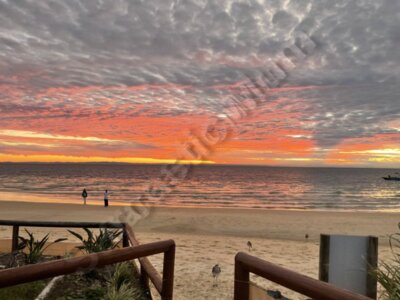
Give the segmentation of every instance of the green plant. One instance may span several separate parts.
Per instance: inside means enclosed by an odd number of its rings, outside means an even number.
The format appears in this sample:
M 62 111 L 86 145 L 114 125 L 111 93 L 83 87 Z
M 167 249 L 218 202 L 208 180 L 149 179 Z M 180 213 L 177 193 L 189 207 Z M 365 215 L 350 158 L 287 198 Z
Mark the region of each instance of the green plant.
M 27 249 L 27 253 L 24 253 L 25 259 L 26 264 L 33 264 L 38 262 L 43 255 L 43 252 L 50 246 L 57 243 L 67 240 L 66 238 L 62 238 L 58 239 L 53 242 L 46 244 L 49 238 L 49 234 L 47 234 L 40 240 L 36 240 L 32 233 L 25 229 L 26 233 L 27 233 L 29 238 L 27 238 L 20 236 L 18 237 L 20 241 L 18 247 L 19 250 Z
M 133 282 L 134 278 L 133 267 L 130 263 L 126 262 L 122 262 L 124 263 L 119 263 L 115 265 L 114 271 L 111 277 L 108 281 L 109 281 L 109 285 L 118 289 L 124 284 L 128 284 Z
M 103 300 L 119 300 L 128 299 L 147 300 L 152 298 L 147 295 L 147 290 L 142 284 L 136 267 L 133 263 L 129 262 L 123 262 L 115 265 L 111 270 L 111 272 L 108 277 L 107 292 Z
M 400 261 L 395 259 L 392 264 L 385 263 L 381 263 L 381 267 L 376 271 L 375 275 L 378 281 L 384 289 L 383 295 L 384 299 L 396 300 L 400 299 Z
M 120 241 L 115 241 L 122 233 L 122 231 L 115 230 L 101 229 L 98 235 L 94 235 L 88 228 L 83 228 L 87 234 L 87 238 L 82 237 L 79 233 L 69 230 L 68 231 L 82 242 L 83 245 L 75 247 L 87 253 L 94 253 L 116 248 Z
M 384 299 L 395 300 L 400 299 L 400 233 L 394 233 L 389 238 L 389 242 L 391 250 L 394 256 L 394 260 L 390 263 L 382 262 L 380 268 L 374 270 L 374 274 L 378 282 L 380 283 L 384 290 L 383 295 Z M 400 230 L 400 222 L 398 226 Z
M 120 300 L 133 299 L 137 299 L 135 290 L 134 290 L 130 284 L 124 283 L 118 289 L 115 287 L 111 287 L 108 289 L 106 294 L 103 300 Z
M 102 298 L 104 295 L 104 289 L 100 288 L 91 288 L 93 289 L 89 289 L 83 292 L 84 299 L 87 300 L 95 300 L 102 299 Z
M 0 300 L 9 300 L 13 299 L 24 300 L 30 300 L 36 298 L 45 287 L 46 286 L 48 281 L 46 280 L 39 280 L 41 281 L 36 281 L 23 284 L 20 284 L 15 286 L 3 288 L 0 289 Z

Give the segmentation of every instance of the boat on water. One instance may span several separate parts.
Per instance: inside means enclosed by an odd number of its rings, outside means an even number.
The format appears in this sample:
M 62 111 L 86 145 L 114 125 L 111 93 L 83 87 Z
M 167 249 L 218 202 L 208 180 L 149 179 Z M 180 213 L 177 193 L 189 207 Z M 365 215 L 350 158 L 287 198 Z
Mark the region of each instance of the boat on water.
M 400 176 L 393 176 L 389 175 L 385 177 L 381 177 L 385 180 L 392 181 L 400 181 Z M 395 173 L 398 174 L 400 173 Z
M 389 177 L 381 177 L 385 180 L 392 181 L 400 181 L 400 177 L 393 177 L 389 176 L 391 177 L 387 176 Z

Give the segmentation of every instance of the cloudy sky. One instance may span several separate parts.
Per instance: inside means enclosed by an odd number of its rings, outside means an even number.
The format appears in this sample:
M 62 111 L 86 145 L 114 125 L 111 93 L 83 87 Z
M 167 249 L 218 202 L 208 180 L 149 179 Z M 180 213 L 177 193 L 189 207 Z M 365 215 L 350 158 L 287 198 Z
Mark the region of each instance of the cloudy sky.
M 93 161 L 168 162 L 176 158 L 191 130 L 199 129 L 212 118 L 221 115 L 221 108 L 229 97 L 235 97 L 246 78 L 263 71 L 268 63 L 278 60 L 299 31 L 310 36 L 317 46 L 313 53 L 299 62 L 278 87 L 264 90 L 262 105 L 247 118 L 240 121 L 231 139 L 217 148 L 209 160 L 218 163 L 312 166 L 345 166 L 400 167 L 400 1 L 396 0 L 246 0 L 240 1 L 208 0 L 0 0 L 0 161 Z

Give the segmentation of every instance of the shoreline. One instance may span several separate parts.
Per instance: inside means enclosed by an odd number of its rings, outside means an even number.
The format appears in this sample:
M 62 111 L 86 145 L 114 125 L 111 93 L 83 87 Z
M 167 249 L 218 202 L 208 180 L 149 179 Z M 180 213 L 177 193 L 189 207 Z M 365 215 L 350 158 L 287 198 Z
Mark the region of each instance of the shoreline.
M 206 207 L 202 206 L 186 206 L 166 205 L 148 205 L 129 203 L 127 202 L 115 201 L 109 200 L 109 207 L 117 208 L 130 207 L 144 207 L 150 210 L 168 210 L 172 209 L 181 210 L 189 210 L 218 211 L 222 210 L 228 212 L 242 211 L 251 212 L 257 211 L 270 212 L 279 212 L 277 213 L 290 212 L 318 213 L 339 214 L 395 214 L 400 216 L 400 211 L 386 210 L 356 210 L 344 209 L 340 210 L 332 209 L 300 209 L 296 208 L 290 209 L 274 208 L 252 207 L 232 207 L 210 206 Z M 0 206 L 17 204 L 27 205 L 50 206 L 62 206 L 64 205 L 74 207 L 103 207 L 103 200 L 87 200 L 87 204 L 83 206 L 83 201 L 79 200 L 72 202 L 55 202 L 15 200 L 0 200 Z
M 176 234 L 216 235 L 242 237 L 248 237 L 297 241 L 304 240 L 305 233 L 309 235 L 309 240 L 317 241 L 320 234 L 374 235 L 380 238 L 386 244 L 389 235 L 398 231 L 397 225 L 400 220 L 400 213 L 392 212 L 357 212 L 286 210 L 276 210 L 241 208 L 205 208 L 167 207 L 149 207 L 149 215 L 140 219 L 138 223 L 134 225 L 135 230 L 142 232 L 170 233 L 172 237 Z M 108 208 L 98 205 L 69 204 L 55 203 L 15 202 L 0 201 L 0 219 L 9 220 L 26 220 L 33 221 L 37 220 L 56 221 L 87 221 L 118 222 L 118 215 L 123 212 L 124 206 L 113 206 L 113 202 Z
M 285 211 L 298 212 L 308 212 L 331 213 L 366 213 L 400 214 L 400 208 L 393 210 L 394 209 L 372 210 L 362 210 L 340 209 L 312 209 L 306 208 L 302 209 L 296 208 L 276 208 L 272 207 L 268 208 L 262 207 L 237 207 L 207 206 L 203 206 L 187 205 L 183 206 L 173 205 L 156 205 L 136 204 L 126 201 L 114 201 L 111 199 L 109 204 L 118 207 L 145 207 L 151 209 L 198 209 L 205 210 L 209 209 L 216 210 L 227 210 L 268 211 L 287 212 Z M 18 199 L 12 200 L 0 200 L 0 203 L 18 203 L 52 205 L 68 205 L 81 206 L 83 205 L 82 200 L 70 201 L 59 198 L 55 201 L 48 201 L 39 199 L 35 201 L 34 198 L 39 198 L 36 196 L 32 197 L 32 195 L 27 193 L 31 200 L 22 200 Z M 87 200 L 87 206 L 103 207 L 103 200 Z

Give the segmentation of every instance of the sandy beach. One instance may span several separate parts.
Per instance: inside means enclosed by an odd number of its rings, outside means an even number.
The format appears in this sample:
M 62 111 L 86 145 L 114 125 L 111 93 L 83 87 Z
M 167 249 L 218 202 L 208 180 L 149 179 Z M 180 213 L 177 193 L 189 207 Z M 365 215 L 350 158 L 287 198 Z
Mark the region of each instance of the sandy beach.
M 371 235 L 379 237 L 379 259 L 387 261 L 391 258 L 388 242 L 388 235 L 397 231 L 397 224 L 400 219 L 400 213 L 327 212 L 227 209 L 159 208 L 152 208 L 148 217 L 133 226 L 141 243 L 173 238 L 177 245 L 175 273 L 175 299 L 232 299 L 233 285 L 234 255 L 240 251 L 248 251 L 246 244 L 250 240 L 254 246 L 251 254 L 315 278 L 318 277 L 319 239 L 320 233 L 331 234 Z M 116 217 L 121 212 L 121 207 L 112 207 L 106 208 L 90 205 L 54 204 L 15 202 L 0 202 L 0 219 L 9 220 L 84 221 L 117 221 Z M 65 229 L 34 228 L 34 232 L 39 235 L 50 232 L 53 237 L 67 237 L 74 241 Z M 222 270 L 218 287 L 213 287 L 211 269 L 215 263 L 220 264 Z M 0 239 L 11 238 L 11 227 L 0 227 Z M 252 280 L 265 287 L 275 288 L 272 284 L 253 275 Z M 162 264 L 162 254 L 150 258 L 160 271 Z M 302 299 L 291 292 L 284 292 L 287 296 L 296 299 Z M 310 238 L 305 239 L 306 232 Z

